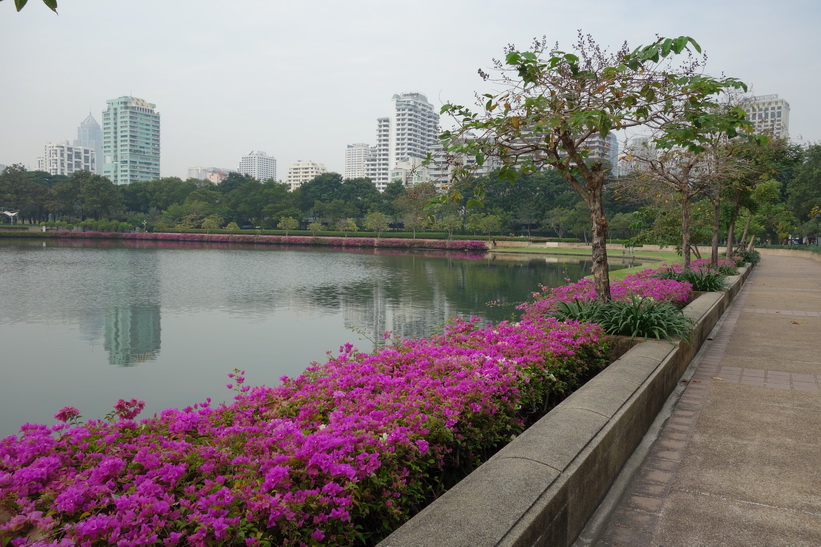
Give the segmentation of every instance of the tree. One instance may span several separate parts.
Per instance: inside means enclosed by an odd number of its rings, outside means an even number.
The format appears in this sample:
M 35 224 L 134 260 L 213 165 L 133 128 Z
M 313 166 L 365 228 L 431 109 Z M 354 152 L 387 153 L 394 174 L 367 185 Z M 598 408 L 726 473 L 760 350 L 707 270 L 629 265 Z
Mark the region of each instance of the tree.
M 322 223 L 318 222 L 312 222 L 308 224 L 307 228 L 312 235 L 312 236 L 316 237 L 318 233 L 324 229 L 324 225 Z
M 202 228 L 206 230 L 206 233 L 210 233 L 211 231 L 219 229 L 223 224 L 224 220 L 221 216 L 214 214 L 210 215 L 202 221 Z
M 276 227 L 285 231 L 285 235 L 287 236 L 289 235 L 289 231 L 298 228 L 299 224 L 298 220 L 292 217 L 284 217 L 280 219 Z
M 403 192 L 394 199 L 394 206 L 401 216 L 406 230 L 409 229 L 413 231 L 413 236 L 415 240 L 417 230 L 421 229 L 425 226 L 427 216 L 426 209 L 437 195 L 436 187 L 431 183 L 423 183 L 409 187 L 405 187 Z
M 343 232 L 346 238 L 348 233 L 349 232 L 355 232 L 359 230 L 359 228 L 353 218 L 344 218 L 336 221 L 336 229 Z
M 379 238 L 382 232 L 388 229 L 390 222 L 389 217 L 383 213 L 376 211 L 367 214 L 363 221 L 363 226 L 369 230 L 377 233 L 377 238 Z
M 591 154 L 586 140 L 597 137 L 604 139 L 613 131 L 652 124 L 678 105 L 694 97 L 700 99 L 705 92 L 705 77 L 695 72 L 701 62 L 693 59 L 675 68 L 666 60 L 669 56 L 693 49 L 700 53 L 700 46 L 690 37 L 660 38 L 650 45 L 631 50 L 624 46 L 614 54 L 603 51 L 591 38 L 581 33 L 572 53 L 548 47 L 546 40 L 535 41 L 532 51 L 519 51 L 512 47 L 507 48 L 504 62 L 496 61 L 495 67 L 500 76 L 493 80 L 505 88 L 501 93 L 482 95 L 484 113 L 480 115 L 461 105 L 445 104 L 441 110 L 454 118 L 458 128 L 441 135 L 449 154 L 455 156 L 472 155 L 478 167 L 491 157 L 500 165 L 499 178 L 514 182 L 517 173 L 532 173 L 549 166 L 557 170 L 586 203 L 591 223 L 593 276 L 598 300 L 603 301 L 611 298 L 606 246 L 608 228 L 602 198 L 609 162 Z M 470 164 L 454 170 L 456 177 L 470 175 Z M 491 80 L 490 74 L 479 71 L 485 80 Z M 475 198 L 482 199 L 480 187 Z
M 563 238 L 565 232 L 573 221 L 573 211 L 570 209 L 555 207 L 548 212 L 542 222 L 543 226 L 547 227 L 555 232 L 558 238 Z

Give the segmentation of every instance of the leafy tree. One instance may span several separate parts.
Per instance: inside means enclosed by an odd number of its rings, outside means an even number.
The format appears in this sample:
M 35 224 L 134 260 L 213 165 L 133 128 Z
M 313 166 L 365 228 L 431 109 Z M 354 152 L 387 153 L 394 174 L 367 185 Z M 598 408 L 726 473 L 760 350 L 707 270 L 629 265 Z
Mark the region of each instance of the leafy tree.
M 787 185 L 787 204 L 799 222 L 805 222 L 815 216 L 810 213 L 814 207 L 821 206 L 821 144 L 815 143 L 806 147 L 800 157 L 800 163 L 796 166 L 794 175 Z
M 237 224 L 236 222 L 230 222 L 226 225 L 225 229 L 230 232 L 233 233 L 239 232 L 240 228 Z
M 224 220 L 220 215 L 212 214 L 203 220 L 201 225 L 203 229 L 205 229 L 207 233 L 219 229 L 223 224 Z
M 379 238 L 382 232 L 388 229 L 390 224 L 390 220 L 388 216 L 383 213 L 376 211 L 367 214 L 363 221 L 363 226 L 369 230 L 377 233 L 377 238 Z
M 277 225 L 278 228 L 285 231 L 285 235 L 288 236 L 290 230 L 296 229 L 299 225 L 299 221 L 292 217 L 284 217 L 280 219 Z
M 574 214 L 572 209 L 566 208 L 556 207 L 548 211 L 542 222 L 543 226 L 555 232 L 558 238 L 564 238 L 565 232 L 572 223 Z
M 405 187 L 403 192 L 396 197 L 393 203 L 396 210 L 402 218 L 405 229 L 409 229 L 413 231 L 413 237 L 416 238 L 416 232 L 425 226 L 427 214 L 426 209 L 437 195 L 436 187 L 431 183 L 423 183 L 409 187 Z
M 445 231 L 448 233 L 448 237 L 450 240 L 453 236 L 454 231 L 460 229 L 462 226 L 462 220 L 461 216 L 454 214 L 448 214 L 435 221 L 434 225 L 437 229 Z
M 344 218 L 337 221 L 335 226 L 337 230 L 342 231 L 347 238 L 348 232 L 355 232 L 359 230 L 358 226 L 353 218 Z
M 690 37 L 660 38 L 650 45 L 630 51 L 626 46 L 614 53 L 603 51 L 591 37 L 580 35 L 572 53 L 550 48 L 545 40 L 535 41 L 532 51 L 519 51 L 512 47 L 507 49 L 504 61 L 495 64 L 503 90 L 497 94 L 483 94 L 482 116 L 461 105 L 445 104 L 441 112 L 452 115 L 457 124 L 457 130 L 444 132 L 441 136 L 450 154 L 457 156 L 468 154 L 474 157 L 477 166 L 482 166 L 489 157 L 500 165 L 499 178 L 514 182 L 518 173 L 532 173 L 549 166 L 557 170 L 587 204 L 591 224 L 593 274 L 598 300 L 605 301 L 611 297 L 606 247 L 608 228 L 603 203 L 604 182 L 610 167 L 606 160 L 591 155 L 585 141 L 594 136 L 606 138 L 612 131 L 656 123 L 664 115 L 691 99 L 701 100 L 715 89 L 717 81 L 696 72 L 700 62 L 692 59 L 678 67 L 672 67 L 666 58 L 692 49 L 700 53 L 700 46 Z M 471 173 L 468 165 L 455 170 L 457 177 Z M 485 80 L 491 79 L 490 74 L 480 71 Z M 479 188 L 476 197 L 481 199 L 483 190 Z M 466 134 L 473 134 L 477 138 L 467 139 Z M 732 81 L 717 83 L 731 85 Z
M 324 225 L 322 223 L 318 222 L 310 222 L 307 227 L 308 231 L 312 234 L 312 236 L 316 237 L 318 233 L 324 229 Z

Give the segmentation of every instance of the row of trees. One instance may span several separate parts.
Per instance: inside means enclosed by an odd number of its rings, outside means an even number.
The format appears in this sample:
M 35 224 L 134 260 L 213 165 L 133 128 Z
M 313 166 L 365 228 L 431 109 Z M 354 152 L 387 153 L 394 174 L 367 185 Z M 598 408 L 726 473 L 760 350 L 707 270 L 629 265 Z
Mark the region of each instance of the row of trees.
M 452 116 L 456 128 L 441 135 L 452 158 L 458 160 L 468 154 L 475 161 L 455 163 L 457 177 L 469 179 L 476 167 L 491 159 L 500 166 L 499 177 L 514 183 L 519 174 L 537 172 L 548 166 L 562 175 L 566 183 L 582 198 L 590 216 L 593 270 L 598 300 L 610 300 L 609 276 L 606 246 L 610 227 L 605 207 L 606 181 L 611 166 L 606 160 L 591 153 L 588 144 L 590 137 L 606 138 L 614 131 L 639 130 L 652 133 L 647 145 L 628 152 L 626 159 L 632 168 L 631 184 L 640 196 L 654 195 L 664 201 L 675 197 L 684 267 L 688 269 L 693 232 L 692 214 L 694 202 L 707 199 L 713 212 L 712 234 L 713 260 L 717 260 L 722 204 L 729 197 L 731 205 L 727 237 L 729 254 L 733 249 L 734 228 L 745 199 L 760 187 L 758 183 L 777 174 L 788 163 L 784 147 L 764 137 L 751 135 L 745 111 L 732 101 L 733 95 L 747 91 L 746 84 L 733 78 L 715 78 L 704 73 L 706 60 L 698 43 L 690 37 L 660 38 L 648 46 L 631 49 L 626 45 L 612 53 L 601 48 L 589 35 L 580 34 L 570 52 L 537 39 L 529 51 L 508 47 L 503 61 L 495 61 L 494 73 L 479 72 L 500 91 L 480 95 L 478 110 L 456 104 L 446 104 L 441 111 Z M 474 186 L 473 201 L 485 200 L 485 187 Z M 753 214 L 751 201 L 746 208 Z M 461 197 L 457 187 L 455 198 Z
M 363 229 L 379 233 L 398 228 L 416 233 L 427 229 L 483 235 L 505 233 L 591 240 L 591 228 L 588 207 L 556 169 L 519 176 L 512 185 L 497 174 L 461 179 L 452 189 L 465 195 L 483 194 L 483 208 L 465 208 L 462 201 L 431 205 L 438 193 L 433 185 L 425 184 L 407 188 L 396 182 L 381 194 L 365 179 L 346 181 L 336 174 L 324 174 L 292 193 L 286 185 L 233 174 L 219 187 L 194 179 L 167 178 L 117 187 L 106 178 L 80 171 L 69 177 L 55 176 L 13 165 L 0 174 L 0 205 L 19 211 L 20 222 L 33 223 L 58 220 L 77 225 L 88 220 L 111 220 L 126 228 L 170 229 L 179 228 L 214 230 L 234 224 L 237 229 L 248 226 L 286 230 L 308 229 L 313 232 L 329 228 L 348 232 Z M 693 245 L 710 244 L 718 210 L 719 233 L 723 239 L 731 230 L 744 245 L 755 237 L 775 244 L 791 236 L 814 236 L 817 227 L 813 206 L 821 203 L 821 145 L 796 146 L 774 139 L 756 153 L 756 142 L 734 143 L 738 177 L 724 179 L 712 189 L 721 190 L 716 201 L 708 185 L 681 186 L 687 192 L 702 188 L 705 192 L 690 196 L 690 238 Z M 639 244 L 682 245 L 680 196 L 672 184 L 662 184 L 653 175 L 654 161 L 664 167 L 665 155 L 645 150 L 647 158 L 640 160 L 641 150 L 631 157 L 634 171 L 608 182 L 602 194 L 610 237 Z M 750 156 L 764 160 L 756 169 L 741 170 L 742 159 Z M 638 169 L 641 160 L 648 164 Z

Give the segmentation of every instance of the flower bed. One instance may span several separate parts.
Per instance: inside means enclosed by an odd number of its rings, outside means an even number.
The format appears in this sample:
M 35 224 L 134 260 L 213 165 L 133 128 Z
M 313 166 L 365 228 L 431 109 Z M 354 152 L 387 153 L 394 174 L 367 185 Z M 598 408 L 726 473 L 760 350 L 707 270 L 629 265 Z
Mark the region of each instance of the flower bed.
M 488 250 L 485 242 L 474 240 L 452 240 L 352 237 L 281 236 L 273 235 L 229 234 L 175 233 L 131 233 L 75 231 L 60 231 L 43 234 L 36 232 L 30 233 L 30 237 L 44 237 L 135 240 L 158 241 L 176 241 L 210 243 L 227 243 L 250 244 L 318 246 L 420 249 L 428 249 L 484 252 Z
M 454 320 L 442 334 L 419 340 L 401 340 L 369 355 L 344 345 L 337 357 L 308 368 L 304 374 L 274 387 L 249 388 L 239 373 L 228 387 L 239 391 L 232 404 L 211 407 L 210 401 L 135 422 L 139 401 L 119 401 L 108 421 L 91 421 L 83 425 L 25 425 L 18 436 L 0 440 L 0 541 L 14 545 L 44 544 L 203 545 L 224 542 L 267 545 L 374 543 L 523 429 L 606 364 L 607 351 L 598 327 L 534 316 L 520 322 L 481 327 L 477 321 Z M 66 421 L 77 419 L 78 410 L 65 407 L 57 416 Z
M 627 276 L 621 281 L 616 281 L 611 284 L 611 295 L 614 300 L 628 300 L 633 296 L 644 299 L 648 298 L 659 301 L 682 304 L 686 303 L 692 290 L 692 285 L 687 282 L 683 282 L 670 279 L 659 279 L 654 276 L 658 270 L 647 269 Z M 595 286 L 592 279 L 582 279 L 577 282 L 555 288 L 542 287 L 541 291 L 533 293 L 534 300 L 520 305 L 517 309 L 521 310 L 524 318 L 530 318 L 547 315 L 556 311 L 559 302 L 587 302 L 595 299 Z

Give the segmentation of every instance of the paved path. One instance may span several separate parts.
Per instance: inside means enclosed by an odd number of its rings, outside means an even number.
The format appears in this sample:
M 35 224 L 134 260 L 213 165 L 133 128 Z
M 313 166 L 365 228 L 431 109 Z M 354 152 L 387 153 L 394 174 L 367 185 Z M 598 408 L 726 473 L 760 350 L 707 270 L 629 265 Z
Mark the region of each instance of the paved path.
M 586 530 L 577 544 L 604 546 L 821 546 L 821 263 L 806 259 L 768 256 L 764 257 L 685 376 L 687 382 L 672 410 L 632 476 L 622 480 L 622 496 L 610 502 L 609 513 L 595 517 L 601 522 L 594 530 Z

